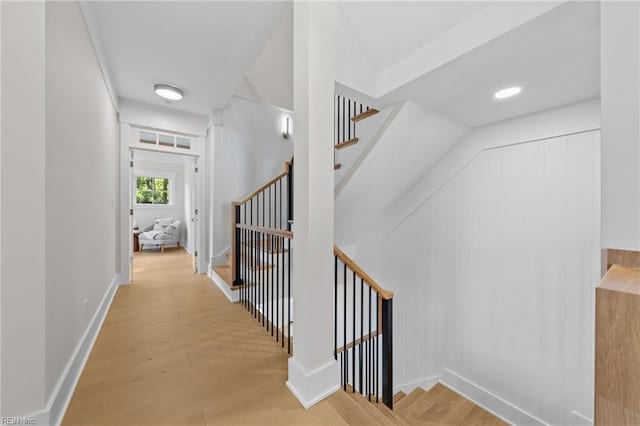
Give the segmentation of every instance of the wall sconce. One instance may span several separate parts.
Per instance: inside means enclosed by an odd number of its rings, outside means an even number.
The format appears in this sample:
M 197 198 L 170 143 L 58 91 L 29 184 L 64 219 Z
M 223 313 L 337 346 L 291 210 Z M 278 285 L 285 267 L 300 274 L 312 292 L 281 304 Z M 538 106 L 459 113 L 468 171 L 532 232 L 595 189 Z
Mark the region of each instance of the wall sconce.
M 289 139 L 291 133 L 290 132 L 290 117 L 286 116 L 285 115 L 282 119 L 281 132 L 282 130 L 282 137 L 285 139 Z

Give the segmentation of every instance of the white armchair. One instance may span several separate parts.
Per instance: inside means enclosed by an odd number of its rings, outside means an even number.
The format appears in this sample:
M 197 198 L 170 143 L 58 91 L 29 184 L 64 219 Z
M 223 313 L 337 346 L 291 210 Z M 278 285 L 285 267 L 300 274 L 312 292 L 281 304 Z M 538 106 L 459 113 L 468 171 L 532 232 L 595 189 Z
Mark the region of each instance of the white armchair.
M 142 252 L 144 246 L 148 246 L 152 245 L 161 248 L 161 252 L 164 252 L 165 246 L 171 246 L 175 245 L 180 248 L 180 220 L 173 220 L 173 218 L 167 218 L 163 219 L 156 219 L 154 223 L 144 228 L 139 235 L 139 251 Z

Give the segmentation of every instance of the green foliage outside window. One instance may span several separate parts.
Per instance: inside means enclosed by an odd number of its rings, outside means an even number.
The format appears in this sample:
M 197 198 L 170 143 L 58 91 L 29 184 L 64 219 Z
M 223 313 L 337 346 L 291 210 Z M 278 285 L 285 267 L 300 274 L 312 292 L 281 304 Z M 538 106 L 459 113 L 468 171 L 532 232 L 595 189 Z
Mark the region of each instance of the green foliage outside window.
M 169 179 L 167 178 L 148 177 L 138 176 L 136 179 L 136 204 L 169 204 Z

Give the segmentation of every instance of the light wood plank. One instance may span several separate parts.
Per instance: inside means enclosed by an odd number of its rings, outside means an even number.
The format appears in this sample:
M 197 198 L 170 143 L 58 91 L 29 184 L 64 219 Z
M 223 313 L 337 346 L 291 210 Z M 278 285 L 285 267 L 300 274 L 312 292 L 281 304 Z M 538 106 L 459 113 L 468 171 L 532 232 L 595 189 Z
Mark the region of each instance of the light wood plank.
M 379 111 L 373 108 L 370 108 L 370 109 L 359 114 L 351 118 L 351 122 L 356 122 L 361 121 L 378 113 Z

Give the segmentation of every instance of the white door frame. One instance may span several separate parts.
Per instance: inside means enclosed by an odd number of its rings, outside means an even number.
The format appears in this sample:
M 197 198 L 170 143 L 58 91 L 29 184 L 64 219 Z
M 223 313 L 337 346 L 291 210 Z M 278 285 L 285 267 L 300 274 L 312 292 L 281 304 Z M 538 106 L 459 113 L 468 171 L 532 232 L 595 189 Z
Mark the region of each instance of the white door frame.
M 201 168 L 205 162 L 198 161 L 204 142 L 202 136 L 190 135 L 195 148 L 192 152 L 179 152 L 175 150 L 165 150 L 136 146 L 131 143 L 132 132 L 139 129 L 127 123 L 120 123 L 120 181 L 119 185 L 120 193 L 120 228 L 119 269 L 124 282 L 132 282 L 133 276 L 133 237 L 132 233 L 133 191 L 133 173 L 132 152 L 137 151 L 151 151 L 193 157 L 199 169 L 196 175 L 197 189 L 194 200 L 192 200 L 192 209 L 198 209 L 198 218 L 205 214 L 200 206 L 206 205 L 203 201 L 205 184 L 204 178 L 205 174 Z M 205 235 L 198 228 L 195 234 L 193 251 L 198 253 L 196 266 L 198 273 L 207 273 L 206 256 L 202 255 L 204 246 L 206 248 Z M 196 225 L 201 221 L 197 220 Z

